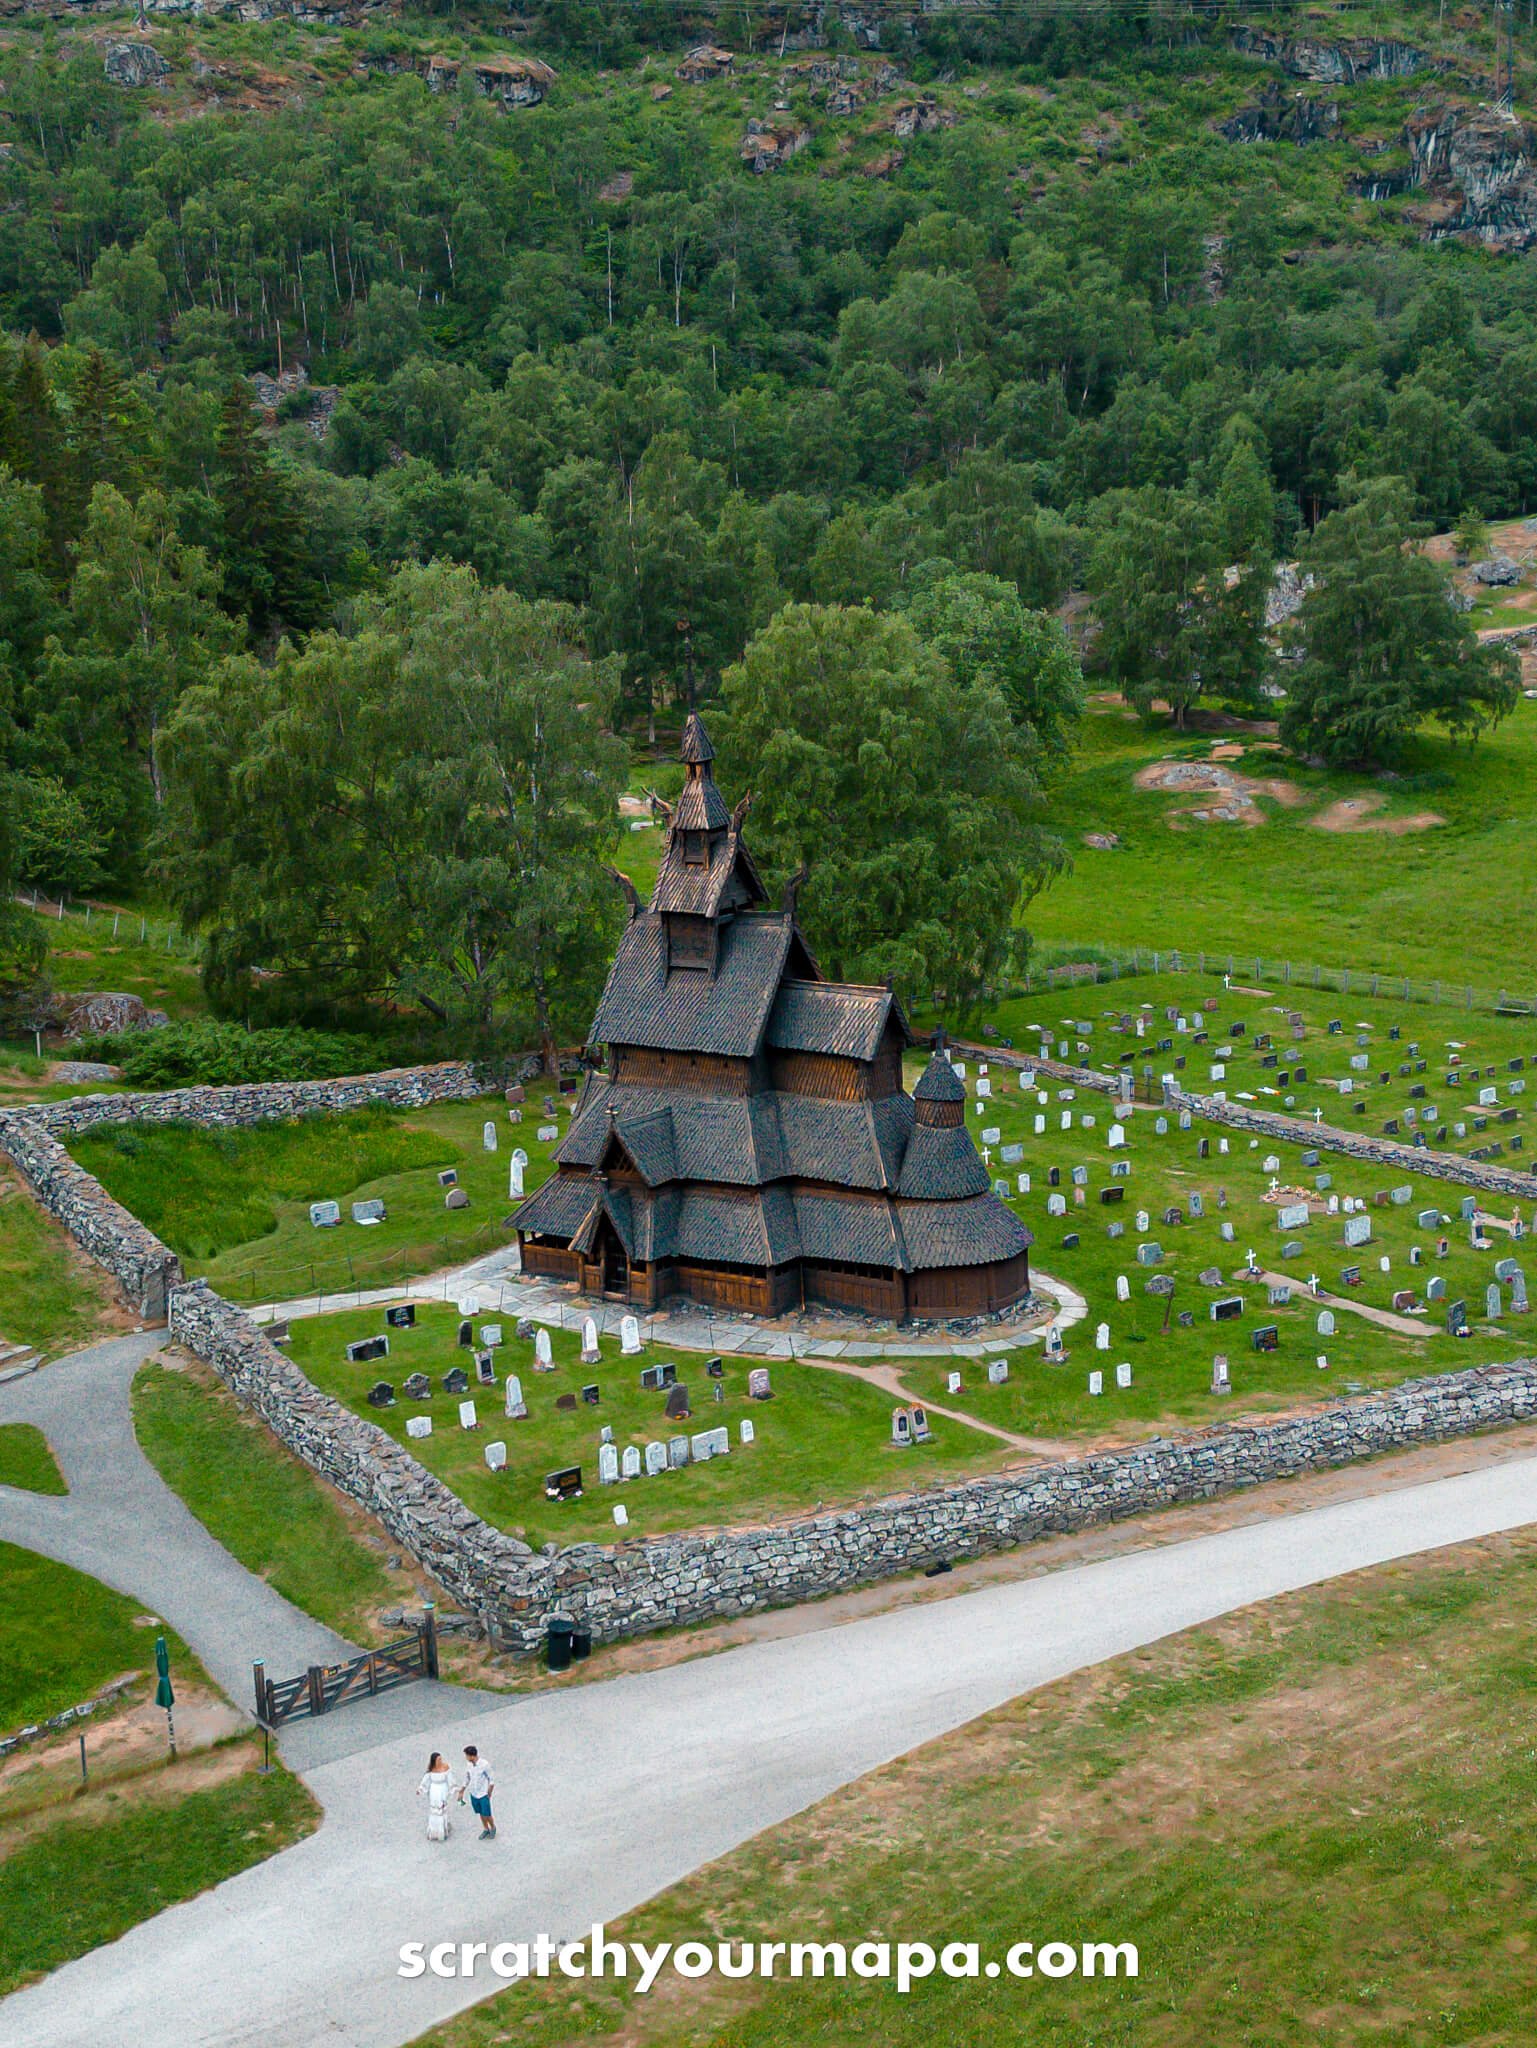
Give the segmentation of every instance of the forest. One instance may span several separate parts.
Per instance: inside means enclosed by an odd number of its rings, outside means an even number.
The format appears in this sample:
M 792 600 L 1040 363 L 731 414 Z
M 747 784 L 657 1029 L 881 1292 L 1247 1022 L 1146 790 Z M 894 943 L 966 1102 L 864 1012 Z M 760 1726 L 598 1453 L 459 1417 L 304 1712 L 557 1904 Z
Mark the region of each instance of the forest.
M 811 869 L 802 907 L 831 967 L 964 997 L 1025 948 L 1028 897 L 1065 858 L 1039 807 L 1072 744 L 1088 664 L 1149 716 L 1260 703 L 1284 660 L 1283 735 L 1331 760 L 1389 764 L 1424 720 L 1471 739 L 1515 701 L 1514 662 L 1476 643 L 1415 537 L 1527 512 L 1537 494 L 1537 265 L 1478 236 L 1426 238 L 1409 196 L 1366 197 L 1360 146 L 1391 168 L 1426 76 L 1368 77 L 1332 91 L 1352 140 L 1234 142 L 1221 124 L 1276 92 L 1281 73 L 1235 48 L 1235 23 L 1297 28 L 1293 10 L 1025 10 L 891 23 L 879 54 L 830 13 L 811 52 L 739 9 L 688 25 L 738 54 L 716 79 L 686 83 L 679 15 L 648 5 L 550 7 L 518 39 L 553 78 L 539 105 L 506 107 L 476 77 L 506 17 L 396 12 L 323 36 L 292 23 L 154 25 L 165 89 L 127 90 L 104 71 L 100 41 L 46 21 L 8 22 L 0 54 L 0 882 L 4 891 L 153 893 L 205 939 L 204 983 L 221 1013 L 356 1023 L 388 1011 L 444 1033 L 578 1035 L 621 903 L 604 879 L 625 788 L 668 788 L 658 740 L 687 696 L 716 706 L 724 777 L 755 790 L 772 874 Z M 1473 19 L 1434 46 L 1437 93 L 1476 95 L 1494 46 Z M 1315 572 L 1289 647 L 1266 628 L 1273 566 L 1299 558 Z M 14 1009 L 38 971 L 31 920 L 9 911 L 0 939 Z M 1394 33 L 1435 45 L 1436 9 L 1396 9 Z

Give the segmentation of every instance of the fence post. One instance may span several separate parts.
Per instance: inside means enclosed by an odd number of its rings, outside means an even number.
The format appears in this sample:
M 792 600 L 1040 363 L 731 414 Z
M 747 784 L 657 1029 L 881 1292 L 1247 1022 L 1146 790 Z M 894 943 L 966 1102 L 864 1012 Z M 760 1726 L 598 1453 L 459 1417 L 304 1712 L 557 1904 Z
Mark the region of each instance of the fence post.
M 439 1675 L 439 1653 L 434 1601 L 425 1601 L 423 1611 L 423 1623 L 421 1638 L 424 1671 L 426 1676 L 435 1680 Z
M 322 1715 L 325 1709 L 323 1667 L 312 1665 L 307 1668 L 308 1693 L 310 1713 L 314 1716 Z
M 259 1722 L 267 1720 L 268 1712 L 264 1662 L 258 1659 L 253 1665 L 253 1671 L 256 1717 Z

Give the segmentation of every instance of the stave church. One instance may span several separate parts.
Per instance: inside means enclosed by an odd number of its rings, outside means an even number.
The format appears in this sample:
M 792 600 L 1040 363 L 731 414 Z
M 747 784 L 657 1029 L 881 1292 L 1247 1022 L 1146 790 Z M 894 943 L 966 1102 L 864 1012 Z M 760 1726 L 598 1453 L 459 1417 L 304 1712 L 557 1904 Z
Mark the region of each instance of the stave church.
M 1009 1309 L 1028 1296 L 1030 1232 L 997 1195 L 967 1127 L 965 1092 L 945 1053 L 936 1050 L 910 1096 L 903 1088 L 903 1057 L 915 1040 L 891 988 L 826 981 L 795 921 L 793 893 L 774 911 L 743 836 L 747 800 L 729 812 L 713 776 L 714 751 L 698 715 L 690 713 L 682 739 L 685 784 L 668 817 L 664 855 L 649 909 L 635 897 L 589 1036 L 605 1062 L 588 1076 L 553 1175 L 514 1215 L 524 1270 L 648 1311 L 678 1295 L 725 1310 L 771 1316 L 819 1304 L 894 1321 L 968 1317 Z

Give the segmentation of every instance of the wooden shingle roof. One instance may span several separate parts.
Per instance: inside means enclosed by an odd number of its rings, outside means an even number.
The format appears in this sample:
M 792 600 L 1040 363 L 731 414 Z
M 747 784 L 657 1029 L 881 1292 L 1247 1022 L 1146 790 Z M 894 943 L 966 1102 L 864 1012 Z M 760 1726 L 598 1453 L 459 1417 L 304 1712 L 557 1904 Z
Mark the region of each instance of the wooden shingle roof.
M 648 913 L 634 919 L 624 930 L 589 1036 L 595 1042 L 749 1057 L 758 1049 L 796 935 L 788 918 L 751 916 L 732 919 L 721 930 L 718 963 L 714 974 L 676 969 L 669 975 L 661 917 Z
M 765 1042 L 779 1049 L 838 1055 L 868 1061 L 878 1054 L 890 1019 L 895 1018 L 904 1043 L 911 1041 L 906 1021 L 892 992 L 884 987 L 784 978 L 768 1022 Z

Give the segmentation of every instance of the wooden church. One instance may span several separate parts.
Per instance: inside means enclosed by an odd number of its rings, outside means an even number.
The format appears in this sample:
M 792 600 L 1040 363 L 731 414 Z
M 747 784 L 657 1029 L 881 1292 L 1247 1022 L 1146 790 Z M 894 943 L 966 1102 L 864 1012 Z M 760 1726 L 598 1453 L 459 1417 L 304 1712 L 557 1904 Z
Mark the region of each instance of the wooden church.
M 694 713 L 683 732 L 684 790 L 670 812 L 664 856 L 649 910 L 635 898 L 589 1037 L 606 1051 L 606 1068 L 589 1076 L 552 1178 L 521 1205 L 514 1217 L 525 1273 L 574 1282 L 584 1291 L 650 1310 L 676 1294 L 732 1311 L 771 1315 L 819 1303 L 890 1319 L 966 1317 L 1006 1309 L 1028 1295 L 1030 1232 L 997 1196 L 967 1127 L 964 1087 L 937 1050 L 910 1097 L 903 1089 L 902 1058 L 913 1036 L 890 988 L 825 981 L 795 922 L 792 896 L 775 912 L 741 834 L 747 801 L 729 813 L 712 776 L 713 747 Z

